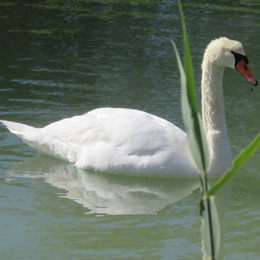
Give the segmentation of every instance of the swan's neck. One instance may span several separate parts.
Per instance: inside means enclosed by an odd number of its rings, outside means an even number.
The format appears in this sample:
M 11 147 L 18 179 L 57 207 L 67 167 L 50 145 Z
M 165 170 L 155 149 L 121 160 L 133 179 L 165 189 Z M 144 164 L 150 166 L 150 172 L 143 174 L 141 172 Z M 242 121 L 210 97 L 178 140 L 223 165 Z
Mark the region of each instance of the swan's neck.
M 205 129 L 210 152 L 210 158 L 211 158 L 209 174 L 222 174 L 231 167 L 232 161 L 231 150 L 228 137 L 225 117 L 224 108 L 224 102 L 222 85 L 222 81 L 224 72 L 224 68 L 220 67 L 209 61 L 204 60 L 202 67 L 202 82 L 201 86 L 202 98 L 202 116 L 203 122 Z

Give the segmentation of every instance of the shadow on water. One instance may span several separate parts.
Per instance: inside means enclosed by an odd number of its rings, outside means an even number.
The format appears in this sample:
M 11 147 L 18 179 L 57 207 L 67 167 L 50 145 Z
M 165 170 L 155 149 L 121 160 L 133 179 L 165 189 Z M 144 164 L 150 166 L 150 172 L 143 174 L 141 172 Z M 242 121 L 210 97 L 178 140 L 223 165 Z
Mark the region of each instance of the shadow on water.
M 15 164 L 13 168 L 9 170 L 10 175 L 18 177 L 43 178 L 46 182 L 55 187 L 66 190 L 66 192 L 61 196 L 72 200 L 82 205 L 88 209 L 88 213 L 106 214 L 113 215 L 136 214 L 154 214 L 165 207 L 167 204 L 176 202 L 188 196 L 199 186 L 199 182 L 197 178 L 154 178 L 127 176 L 123 176 L 93 172 L 89 172 L 75 167 L 66 163 L 49 157 L 44 155 L 37 155 L 36 157 L 27 159 L 22 163 Z

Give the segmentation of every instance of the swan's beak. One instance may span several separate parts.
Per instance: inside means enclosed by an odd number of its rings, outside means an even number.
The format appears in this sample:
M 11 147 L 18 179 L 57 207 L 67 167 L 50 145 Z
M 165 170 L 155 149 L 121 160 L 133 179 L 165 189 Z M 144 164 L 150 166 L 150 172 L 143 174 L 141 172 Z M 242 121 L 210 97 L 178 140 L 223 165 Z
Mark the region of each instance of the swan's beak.
M 243 58 L 241 61 L 240 59 L 240 61 L 236 63 L 235 67 L 249 82 L 255 86 L 257 86 L 258 82 L 253 75 L 250 70 L 248 65 L 244 60 Z

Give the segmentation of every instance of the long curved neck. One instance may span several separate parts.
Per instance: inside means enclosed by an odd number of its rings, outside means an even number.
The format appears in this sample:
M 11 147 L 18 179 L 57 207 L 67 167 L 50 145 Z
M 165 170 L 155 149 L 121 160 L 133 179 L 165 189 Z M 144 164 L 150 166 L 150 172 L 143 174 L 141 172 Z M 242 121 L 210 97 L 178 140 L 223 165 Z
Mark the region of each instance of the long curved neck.
M 202 75 L 201 89 L 202 97 L 202 118 L 205 130 L 210 152 L 210 158 L 211 158 L 209 174 L 222 174 L 231 167 L 232 159 L 231 150 L 228 137 L 225 117 L 223 92 L 222 85 L 222 81 L 224 72 L 224 68 L 218 66 L 211 62 L 205 57 L 203 62 L 202 69 L 203 70 Z

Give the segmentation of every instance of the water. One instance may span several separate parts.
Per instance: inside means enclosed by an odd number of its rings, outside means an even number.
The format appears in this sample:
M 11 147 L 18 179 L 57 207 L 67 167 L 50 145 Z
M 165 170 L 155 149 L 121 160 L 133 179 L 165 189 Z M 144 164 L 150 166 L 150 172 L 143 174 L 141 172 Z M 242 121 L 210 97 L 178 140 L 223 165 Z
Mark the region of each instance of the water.
M 182 127 L 180 104 L 179 75 L 175 58 L 169 38 L 173 38 L 182 54 L 182 35 L 178 9 L 175 2 L 115 1 L 40 1 L 36 3 L 15 0 L 0 3 L 0 67 L 0 119 L 16 121 L 40 127 L 57 120 L 86 112 L 98 107 L 124 107 L 144 110 L 162 117 Z M 196 180 L 134 178 L 76 170 L 67 163 L 40 155 L 2 127 L 0 131 L 0 180 L 1 186 L 0 241 L 1 259 L 63 259 L 201 259 L 200 221 L 197 204 L 199 196 Z M 252 72 L 259 79 L 259 38 L 260 12 L 259 1 L 208 1 L 207 5 L 197 0 L 185 4 L 184 8 L 194 65 L 197 89 L 200 90 L 200 66 L 204 49 L 210 40 L 223 36 L 242 41 L 249 59 Z M 225 259 L 260 259 L 259 245 L 260 241 L 259 218 L 259 150 L 234 178 L 232 195 L 227 214 L 227 229 L 225 235 Z M 227 123 L 234 158 L 259 131 L 259 87 L 250 92 L 251 87 L 236 71 L 225 70 L 224 87 Z

